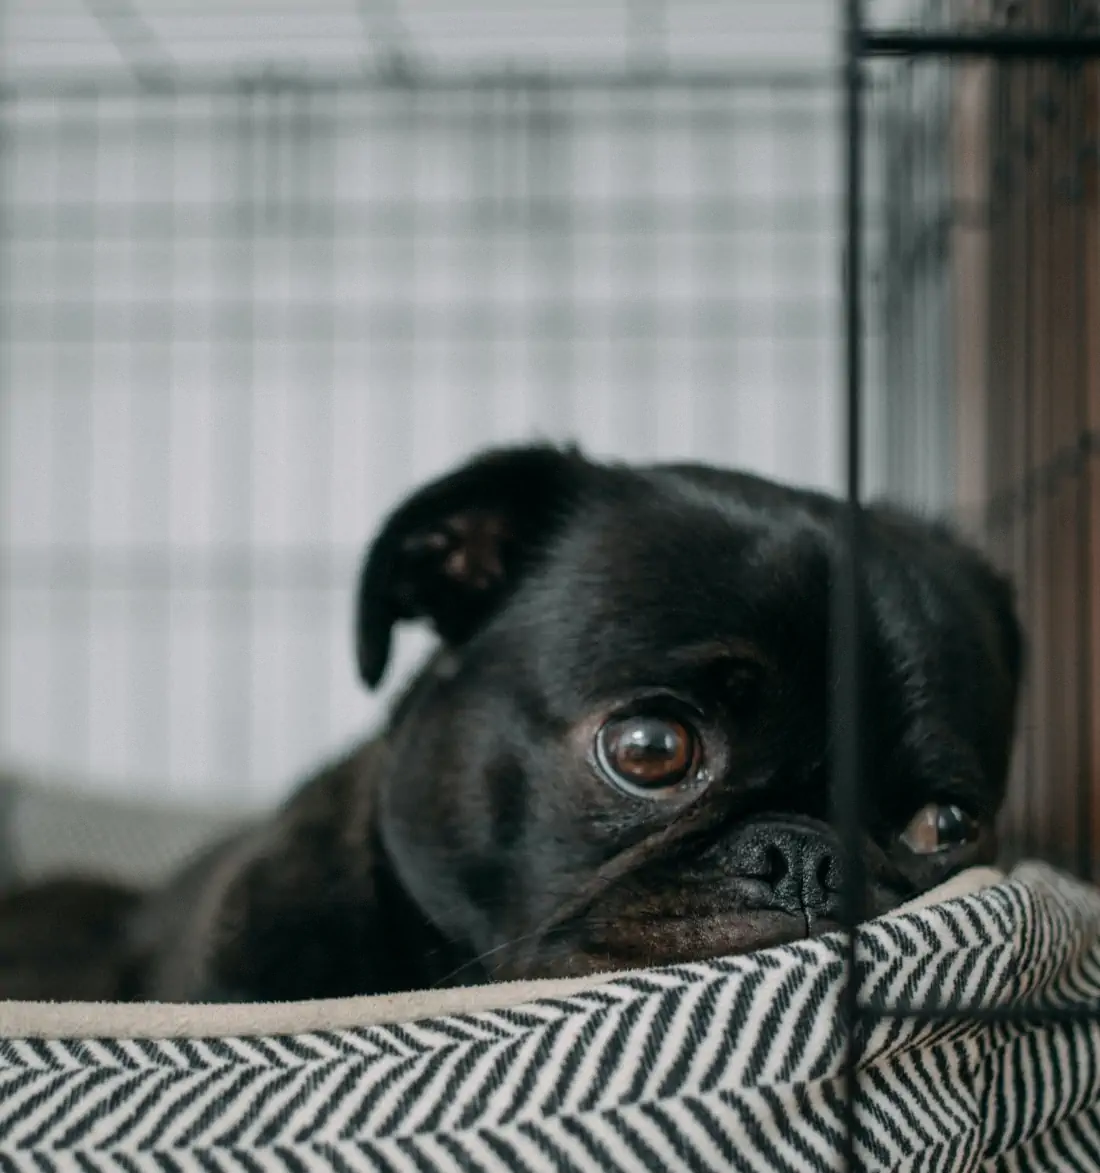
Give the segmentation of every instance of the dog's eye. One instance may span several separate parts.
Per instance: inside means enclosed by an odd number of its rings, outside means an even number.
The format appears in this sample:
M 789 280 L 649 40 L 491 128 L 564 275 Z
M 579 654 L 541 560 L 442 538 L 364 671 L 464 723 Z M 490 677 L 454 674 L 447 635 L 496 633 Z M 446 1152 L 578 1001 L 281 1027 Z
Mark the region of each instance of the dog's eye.
M 603 773 L 616 785 L 633 792 L 653 792 L 673 787 L 691 777 L 701 765 L 701 741 L 693 729 L 678 720 L 650 715 L 630 715 L 613 718 L 600 728 L 596 741 L 596 759 Z
M 965 844 L 976 837 L 978 829 L 975 821 L 957 806 L 933 804 L 921 808 L 907 826 L 901 836 L 902 842 L 914 853 L 920 855 L 930 855 Z

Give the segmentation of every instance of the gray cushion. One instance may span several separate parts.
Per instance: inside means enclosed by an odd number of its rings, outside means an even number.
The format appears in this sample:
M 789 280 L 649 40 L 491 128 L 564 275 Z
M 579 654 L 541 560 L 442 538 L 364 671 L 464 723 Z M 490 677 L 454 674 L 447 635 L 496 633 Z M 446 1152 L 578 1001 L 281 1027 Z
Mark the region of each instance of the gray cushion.
M 97 795 L 73 782 L 11 771 L 0 774 L 0 886 L 62 872 L 77 872 L 144 884 L 162 879 L 199 847 L 245 821 L 245 812 L 236 809 L 204 810 L 172 804 Z

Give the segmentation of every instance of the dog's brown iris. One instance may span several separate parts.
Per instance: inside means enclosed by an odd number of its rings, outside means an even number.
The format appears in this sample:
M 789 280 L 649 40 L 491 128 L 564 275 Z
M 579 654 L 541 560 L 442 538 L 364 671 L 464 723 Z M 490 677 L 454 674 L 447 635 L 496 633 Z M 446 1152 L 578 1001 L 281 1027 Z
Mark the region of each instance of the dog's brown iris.
M 687 725 L 673 719 L 647 715 L 631 715 L 611 719 L 600 729 L 597 742 L 598 760 L 611 780 L 631 787 L 650 790 L 671 787 L 683 781 L 697 768 L 699 754 L 699 739 Z
M 922 855 L 936 854 L 967 842 L 977 833 L 977 825 L 974 820 L 957 806 L 932 803 L 920 809 L 904 830 L 901 837 L 902 841 L 914 854 Z

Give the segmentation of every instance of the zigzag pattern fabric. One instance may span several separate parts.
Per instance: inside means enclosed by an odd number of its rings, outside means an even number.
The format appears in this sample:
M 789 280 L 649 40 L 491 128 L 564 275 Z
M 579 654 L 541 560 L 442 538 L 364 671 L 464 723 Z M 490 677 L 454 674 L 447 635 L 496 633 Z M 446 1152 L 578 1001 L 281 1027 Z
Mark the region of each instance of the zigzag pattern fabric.
M 178 1039 L 0 1040 L 0 1172 L 257 1173 L 262 1170 L 403 1173 L 759 1170 L 774 1173 L 845 1169 L 847 1034 L 843 1026 L 846 941 L 839 935 L 718 962 L 677 966 L 609 981 L 573 995 L 491 1011 L 385 1026 L 283 1037 Z M 919 1171 L 1100 1170 L 1100 893 L 1039 864 L 1025 864 L 1002 883 L 969 897 L 871 922 L 859 935 L 861 990 L 871 1008 L 951 1004 L 972 1014 L 859 1019 L 854 1149 L 859 1169 Z M 1028 1019 L 1006 1019 L 1008 1011 L 1030 1010 Z

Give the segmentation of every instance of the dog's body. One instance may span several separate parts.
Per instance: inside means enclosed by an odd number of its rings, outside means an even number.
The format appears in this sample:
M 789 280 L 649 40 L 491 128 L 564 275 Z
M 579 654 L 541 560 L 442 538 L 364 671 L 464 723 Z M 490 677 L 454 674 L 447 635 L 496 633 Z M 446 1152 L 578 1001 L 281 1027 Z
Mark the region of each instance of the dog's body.
M 417 677 L 379 737 L 315 776 L 274 817 L 214 848 L 165 888 L 119 910 L 125 932 L 108 953 L 119 980 L 105 993 L 101 962 L 94 996 L 187 1000 L 273 1000 L 333 996 L 657 964 L 749 950 L 833 928 L 840 922 L 841 854 L 828 818 L 831 745 L 830 585 L 843 530 L 837 501 L 745 475 L 692 466 L 627 467 L 592 463 L 574 452 L 526 448 L 491 453 L 417 493 L 392 515 L 366 558 L 358 606 L 358 664 L 371 687 L 384 675 L 394 623 L 425 617 L 441 636 L 441 648 Z M 1009 589 L 984 561 L 945 532 L 883 509 L 865 513 L 861 551 L 865 907 L 879 913 L 995 854 L 994 821 L 1004 794 L 1022 652 Z M 0 959 L 0 997 L 33 985 L 33 957 Z M 79 966 L 42 976 L 43 996 L 84 997 Z M 31 891 L 8 902 L 26 909 Z

